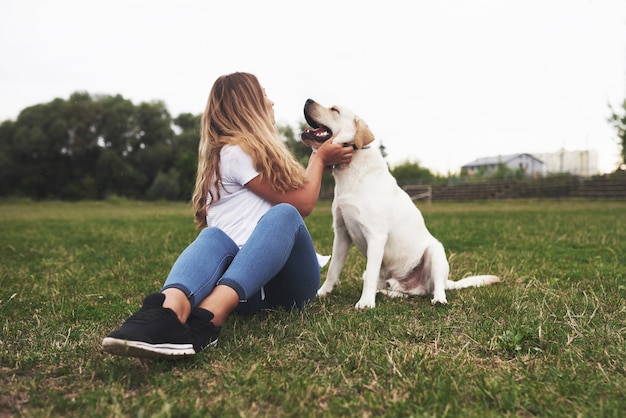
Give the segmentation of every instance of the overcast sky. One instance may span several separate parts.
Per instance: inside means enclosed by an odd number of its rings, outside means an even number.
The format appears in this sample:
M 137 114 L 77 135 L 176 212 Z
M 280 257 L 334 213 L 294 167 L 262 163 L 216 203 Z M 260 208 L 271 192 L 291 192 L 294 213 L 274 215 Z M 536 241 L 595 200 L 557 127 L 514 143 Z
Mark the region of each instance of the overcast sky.
M 365 120 L 386 147 L 391 165 L 408 159 L 440 173 L 457 172 L 461 165 L 477 158 L 523 152 L 555 152 L 559 150 L 598 150 L 601 171 L 615 170 L 620 148 L 614 132 L 607 122 L 610 104 L 620 109 L 626 90 L 626 0 L 467 0 L 423 1 L 389 0 L 380 1 L 356 0 L 275 1 L 271 0 L 174 0 L 0 0 L 0 120 L 15 119 L 23 108 L 84 91 L 94 94 L 120 94 L 136 103 L 162 99 L 173 117 L 183 112 L 202 113 L 211 84 L 222 74 L 240 70 L 255 73 L 274 102 L 277 122 L 298 127 L 305 99 L 312 98 L 326 105 L 337 104 L 350 107 Z

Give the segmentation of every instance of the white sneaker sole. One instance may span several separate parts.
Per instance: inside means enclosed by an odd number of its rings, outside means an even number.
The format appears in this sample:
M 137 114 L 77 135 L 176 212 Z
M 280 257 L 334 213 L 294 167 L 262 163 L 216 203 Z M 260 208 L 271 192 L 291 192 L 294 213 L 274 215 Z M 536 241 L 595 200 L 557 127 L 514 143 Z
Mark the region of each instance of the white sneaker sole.
M 152 344 L 144 342 L 118 339 L 110 337 L 105 337 L 102 342 L 102 348 L 104 352 L 115 355 L 134 357 L 151 358 L 179 358 L 194 355 L 195 351 L 192 344 Z

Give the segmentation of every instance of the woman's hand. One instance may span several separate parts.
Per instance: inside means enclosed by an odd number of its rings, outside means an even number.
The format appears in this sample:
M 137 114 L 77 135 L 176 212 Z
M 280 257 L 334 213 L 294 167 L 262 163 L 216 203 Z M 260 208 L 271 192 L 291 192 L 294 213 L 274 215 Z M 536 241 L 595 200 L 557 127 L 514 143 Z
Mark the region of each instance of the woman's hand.
M 326 141 L 313 153 L 317 153 L 317 157 L 320 158 L 323 163 L 324 167 L 328 167 L 341 164 L 347 164 L 351 161 L 354 150 L 351 146 L 344 146 L 344 144 L 335 144 L 330 141 Z
M 307 169 L 307 180 L 303 186 L 283 193 L 276 191 L 274 187 L 266 180 L 258 176 L 248 182 L 245 186 L 253 192 L 269 202 L 273 204 L 282 203 L 288 203 L 294 206 L 300 213 L 304 217 L 308 216 L 314 208 L 320 193 L 322 176 L 325 168 L 335 165 L 344 164 L 348 164 L 351 160 L 353 149 L 352 147 L 345 147 L 341 144 L 332 144 L 329 140 L 316 150 L 312 152 Z

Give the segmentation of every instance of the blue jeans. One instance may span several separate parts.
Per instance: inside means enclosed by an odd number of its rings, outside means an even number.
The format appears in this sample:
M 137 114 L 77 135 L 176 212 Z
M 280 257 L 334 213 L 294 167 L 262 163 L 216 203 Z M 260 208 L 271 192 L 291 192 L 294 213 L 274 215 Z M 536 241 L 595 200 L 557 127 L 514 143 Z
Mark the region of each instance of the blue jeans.
M 240 300 L 237 312 L 252 313 L 264 309 L 279 307 L 289 308 L 300 307 L 314 299 L 320 284 L 320 269 L 313 243 L 302 217 L 293 206 L 286 204 L 278 204 L 270 209 L 259 221 L 251 236 L 240 249 L 228 235 L 218 228 L 210 227 L 203 229 L 192 243 L 183 251 L 175 262 L 162 289 L 177 288 L 186 294 L 193 308 L 212 292 L 216 285 L 227 285 L 236 291 Z

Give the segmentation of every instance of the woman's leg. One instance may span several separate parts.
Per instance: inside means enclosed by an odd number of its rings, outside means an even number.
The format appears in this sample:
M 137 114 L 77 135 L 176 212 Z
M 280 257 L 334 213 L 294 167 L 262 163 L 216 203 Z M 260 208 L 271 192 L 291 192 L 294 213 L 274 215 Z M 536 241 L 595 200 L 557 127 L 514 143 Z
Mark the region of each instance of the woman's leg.
M 172 309 L 183 324 L 187 321 L 193 309 L 210 294 L 214 293 L 212 300 L 211 311 L 214 316 L 212 323 L 216 326 L 221 326 L 230 312 L 238 305 L 237 294 L 231 289 L 222 289 L 216 288 L 216 283 L 233 259 L 239 249 L 232 239 L 218 228 L 204 228 L 196 239 L 183 251 L 174 264 L 162 289 L 165 299 L 162 307 Z
M 254 312 L 261 309 L 282 306 L 287 308 L 300 307 L 314 298 L 320 283 L 320 270 L 312 240 L 302 218 L 293 206 L 286 204 L 279 204 L 270 209 L 260 220 L 253 233 L 246 243 L 239 251 L 218 283 L 229 286 L 237 292 L 241 301 L 237 310 L 243 312 Z
M 189 302 L 189 310 L 196 306 L 212 292 L 221 276 L 226 270 L 240 249 L 229 236 L 219 229 L 210 227 L 202 230 L 194 241 L 183 251 L 175 262 L 162 288 L 162 292 L 168 294 L 176 294 L 169 289 L 176 289 L 183 293 Z

